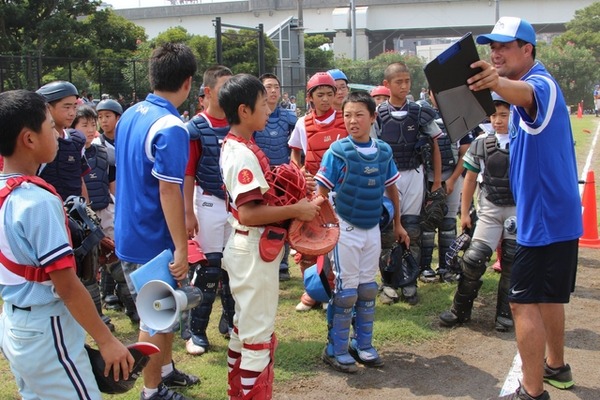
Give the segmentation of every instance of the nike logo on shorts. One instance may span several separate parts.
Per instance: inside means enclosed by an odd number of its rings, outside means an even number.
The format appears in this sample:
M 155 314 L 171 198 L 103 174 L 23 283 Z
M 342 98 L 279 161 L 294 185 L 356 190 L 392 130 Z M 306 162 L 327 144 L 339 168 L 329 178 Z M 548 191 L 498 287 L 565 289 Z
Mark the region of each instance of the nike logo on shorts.
M 526 291 L 526 289 L 520 290 L 516 290 L 513 288 L 511 289 L 511 293 L 512 295 L 516 295 L 518 294 Z

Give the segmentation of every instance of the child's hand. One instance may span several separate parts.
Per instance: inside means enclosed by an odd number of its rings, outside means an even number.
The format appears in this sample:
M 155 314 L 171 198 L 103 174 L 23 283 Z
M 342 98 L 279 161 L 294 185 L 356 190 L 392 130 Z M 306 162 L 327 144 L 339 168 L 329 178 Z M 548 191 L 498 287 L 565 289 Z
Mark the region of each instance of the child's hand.
M 317 189 L 317 185 L 316 180 L 315 180 L 313 175 L 306 171 L 304 171 L 304 173 L 306 184 L 307 194 L 309 194 L 314 193 Z
M 463 231 L 468 228 L 472 228 L 472 223 L 471 218 L 469 213 L 461 213 L 461 230 Z
M 398 224 L 398 226 L 394 226 L 394 231 L 397 243 L 404 243 L 407 249 L 410 245 L 410 240 L 409 236 L 407 232 L 403 227 L 402 225 Z
M 303 221 L 310 221 L 316 217 L 320 209 L 320 207 L 304 198 L 294 205 L 296 213 L 296 219 Z
M 112 368 L 113 377 L 115 381 L 119 381 L 120 373 L 125 381 L 129 378 L 129 374 L 133 368 L 134 364 L 134 358 L 126 347 L 117 339 L 113 336 L 111 336 L 111 340 L 103 344 L 98 343 L 99 350 L 105 363 L 104 376 L 108 376 Z

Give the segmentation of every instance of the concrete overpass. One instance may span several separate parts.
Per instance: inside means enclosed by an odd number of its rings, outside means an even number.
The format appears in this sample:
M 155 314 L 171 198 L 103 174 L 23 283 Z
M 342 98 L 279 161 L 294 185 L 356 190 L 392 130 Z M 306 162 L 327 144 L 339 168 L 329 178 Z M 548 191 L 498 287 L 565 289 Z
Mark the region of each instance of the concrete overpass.
M 356 0 L 356 30 L 357 58 L 365 59 L 389 50 L 415 50 L 418 45 L 428 43 L 428 38 L 458 37 L 470 31 L 476 34 L 489 32 L 495 23 L 497 5 L 500 15 L 522 16 L 531 22 L 539 35 L 560 33 L 565 29 L 564 24 L 573 18 L 576 10 L 584 8 L 592 4 L 594 0 L 372 0 Z M 271 30 L 290 17 L 297 16 L 298 0 L 254 0 L 223 2 L 206 2 L 211 0 L 198 0 L 202 3 L 115 10 L 116 13 L 144 28 L 151 39 L 170 27 L 183 26 L 189 33 L 215 37 L 213 21 L 219 15 L 223 23 L 254 27 L 262 23 L 266 32 Z M 351 42 L 349 0 L 303 0 L 303 17 L 305 32 L 310 34 L 321 33 L 334 38 L 334 50 L 337 55 L 350 56 Z

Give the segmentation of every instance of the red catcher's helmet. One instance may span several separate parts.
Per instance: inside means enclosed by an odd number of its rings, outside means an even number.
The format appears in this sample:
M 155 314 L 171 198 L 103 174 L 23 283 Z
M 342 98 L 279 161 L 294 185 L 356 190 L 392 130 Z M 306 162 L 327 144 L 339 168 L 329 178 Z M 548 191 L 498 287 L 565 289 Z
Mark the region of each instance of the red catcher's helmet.
M 325 72 L 317 72 L 308 80 L 307 85 L 307 95 L 311 94 L 313 90 L 320 86 L 331 86 L 335 93 L 337 89 L 334 78 L 329 73 Z
M 306 197 L 306 181 L 303 173 L 295 163 L 288 163 L 277 166 L 264 175 L 270 188 L 264 195 L 268 205 L 282 206 L 293 204 Z
M 380 95 L 391 97 L 391 93 L 390 89 L 384 86 L 377 86 L 371 90 L 370 95 L 373 97 Z

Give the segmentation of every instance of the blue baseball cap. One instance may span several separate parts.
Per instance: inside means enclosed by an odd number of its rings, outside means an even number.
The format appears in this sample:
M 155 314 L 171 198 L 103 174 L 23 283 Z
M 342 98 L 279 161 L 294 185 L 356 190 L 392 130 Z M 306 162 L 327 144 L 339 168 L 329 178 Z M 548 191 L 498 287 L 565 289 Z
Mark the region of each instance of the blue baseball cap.
M 488 44 L 492 42 L 496 42 L 507 43 L 519 39 L 536 46 L 536 36 L 535 31 L 531 24 L 525 20 L 517 17 L 501 17 L 495 25 L 491 33 L 478 36 L 476 40 L 477 44 Z

